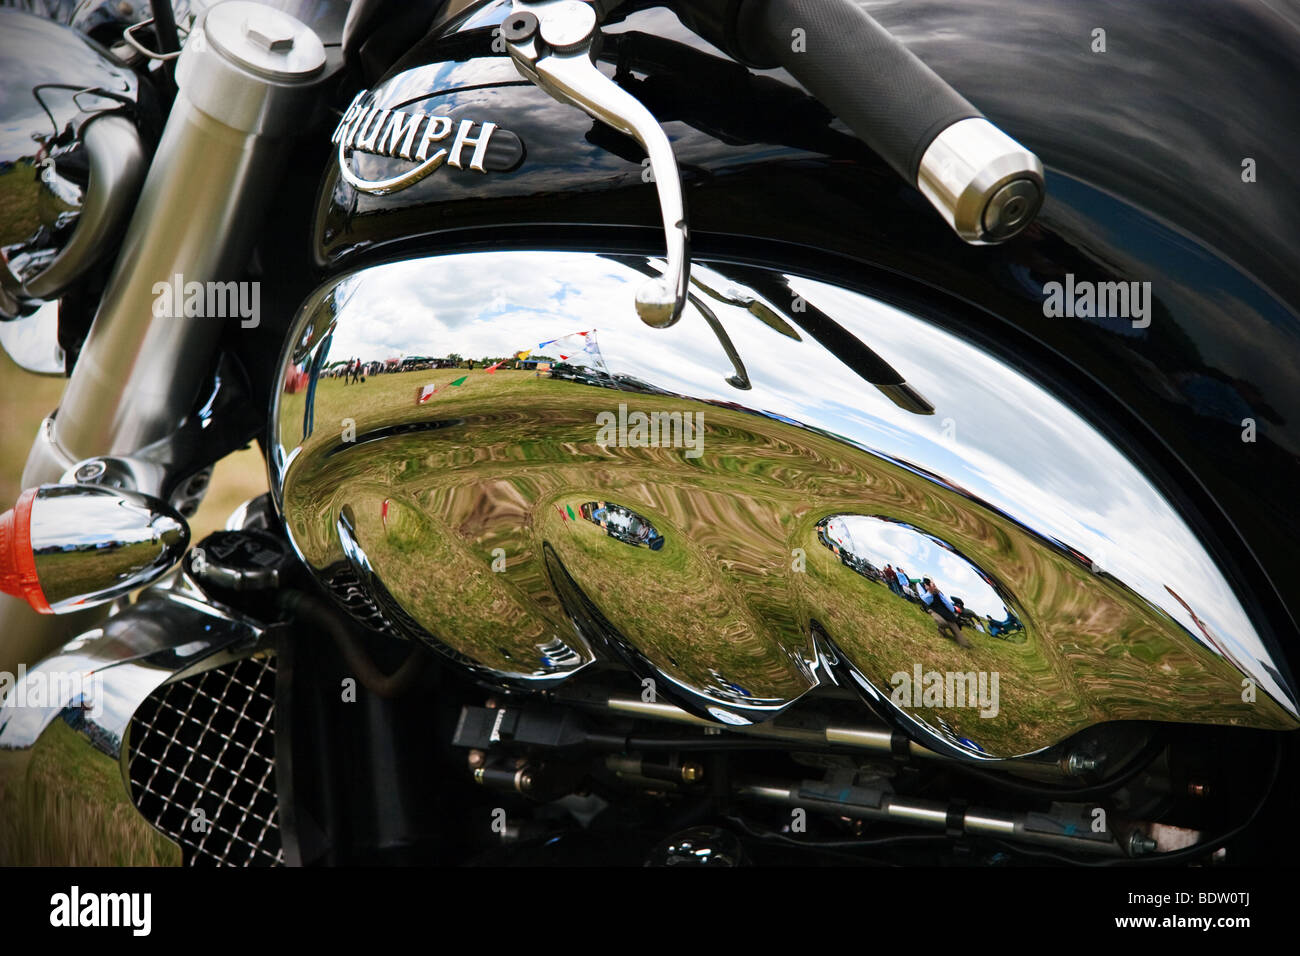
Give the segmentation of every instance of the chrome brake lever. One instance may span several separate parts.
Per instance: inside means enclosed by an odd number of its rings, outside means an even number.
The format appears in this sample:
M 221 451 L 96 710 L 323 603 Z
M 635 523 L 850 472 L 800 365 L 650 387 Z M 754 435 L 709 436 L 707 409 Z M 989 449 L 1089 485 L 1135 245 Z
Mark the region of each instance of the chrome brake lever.
M 501 33 L 520 74 L 559 101 L 580 108 L 598 120 L 636 139 L 647 151 L 663 217 L 667 246 L 667 267 L 662 276 L 648 280 L 636 291 L 636 309 L 642 320 L 652 327 L 665 328 L 677 323 L 686 304 L 690 265 L 689 238 L 679 173 L 671 143 L 655 118 L 637 99 L 603 74 L 595 65 L 593 58 L 600 35 L 597 11 L 585 0 L 515 0 L 514 11 L 504 20 Z

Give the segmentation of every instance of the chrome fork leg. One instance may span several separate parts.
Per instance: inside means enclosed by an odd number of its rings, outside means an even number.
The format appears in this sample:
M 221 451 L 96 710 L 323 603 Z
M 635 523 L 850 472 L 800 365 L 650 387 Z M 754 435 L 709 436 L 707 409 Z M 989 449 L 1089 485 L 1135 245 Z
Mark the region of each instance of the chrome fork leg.
M 210 366 L 224 317 L 190 314 L 174 300 L 159 309 L 161 288 L 213 283 L 239 279 L 262 223 L 267 199 L 285 157 L 284 141 L 317 107 L 327 61 L 321 40 L 309 27 L 279 10 L 246 0 L 233 0 L 210 7 L 177 62 L 177 95 L 111 277 L 53 423 L 47 424 L 31 450 L 23 476 L 24 487 L 58 481 L 70 462 L 98 455 L 127 455 L 170 434 L 189 412 Z M 88 625 L 85 616 L 39 617 L 22 602 L 0 594 L 0 671 L 14 672 L 18 662 L 34 663 Z

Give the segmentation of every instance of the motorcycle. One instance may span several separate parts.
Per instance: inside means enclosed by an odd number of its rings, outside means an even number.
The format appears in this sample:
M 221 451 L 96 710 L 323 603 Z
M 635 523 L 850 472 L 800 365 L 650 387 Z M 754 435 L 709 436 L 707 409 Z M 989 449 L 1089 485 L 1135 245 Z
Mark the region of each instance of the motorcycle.
M 165 0 L 0 9 L 4 67 L 0 341 L 19 366 L 68 380 L 26 459 L 18 502 L 0 521 L 0 863 L 304 865 L 419 863 L 769 865 L 820 863 L 1244 864 L 1276 858 L 1297 797 L 1297 624 L 1285 595 L 1297 531 L 1300 309 L 1297 165 L 1274 106 L 1299 85 L 1295 11 L 1259 4 L 1102 5 L 798 0 Z M 253 442 L 263 452 L 269 489 L 197 542 L 189 527 L 218 462 Z

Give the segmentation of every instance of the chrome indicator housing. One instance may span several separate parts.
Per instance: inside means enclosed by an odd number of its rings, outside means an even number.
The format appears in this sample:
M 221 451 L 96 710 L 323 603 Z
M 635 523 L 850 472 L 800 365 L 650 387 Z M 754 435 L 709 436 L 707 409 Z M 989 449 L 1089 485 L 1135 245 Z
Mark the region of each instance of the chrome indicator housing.
M 926 746 L 956 756 L 1005 759 L 1038 751 L 1102 721 L 1149 720 L 1289 729 L 1298 726 L 1296 695 L 1220 569 L 1185 521 L 1137 467 L 1079 415 L 1009 365 L 934 325 L 860 293 L 797 275 L 709 260 L 694 263 L 687 310 L 673 329 L 653 330 L 637 319 L 633 291 L 664 264 L 642 257 L 574 252 L 521 251 L 451 254 L 371 266 L 329 282 L 305 302 L 288 339 L 271 420 L 272 491 L 296 552 L 326 586 L 366 622 L 438 648 L 496 684 L 539 687 L 566 679 L 599 662 L 618 662 L 667 701 L 724 724 L 765 721 L 820 685 L 847 686 Z

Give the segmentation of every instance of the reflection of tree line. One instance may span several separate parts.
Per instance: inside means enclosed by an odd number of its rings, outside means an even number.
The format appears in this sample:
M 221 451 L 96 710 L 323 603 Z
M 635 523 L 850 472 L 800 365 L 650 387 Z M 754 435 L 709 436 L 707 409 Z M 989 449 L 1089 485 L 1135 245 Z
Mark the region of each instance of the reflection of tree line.
M 33 555 L 45 555 L 66 553 L 99 551 L 106 550 L 121 546 L 126 543 L 119 540 L 107 540 L 96 542 L 45 546 L 34 550 Z
M 928 577 L 916 579 L 909 577 L 901 567 L 896 568 L 890 563 L 883 569 L 878 568 L 865 558 L 852 552 L 831 538 L 829 532 L 829 518 L 816 525 L 819 542 L 839 558 L 842 564 L 867 579 L 886 586 L 892 593 L 918 606 L 927 613 L 934 611 L 946 617 L 945 611 L 951 611 L 953 622 L 964 628 L 970 627 L 1005 640 L 1014 640 L 1013 635 L 1024 631 L 1024 625 L 1008 607 L 1006 619 L 996 619 L 990 614 L 981 616 L 966 606 L 963 598 L 944 594 L 938 584 Z M 936 586 L 930 601 L 926 600 L 926 586 L 932 583 Z M 945 597 L 951 604 L 950 608 L 942 602 Z
M 488 370 L 494 367 L 513 370 L 534 370 L 539 364 L 548 365 L 552 360 L 545 356 L 538 356 L 522 359 L 511 356 L 487 356 L 477 359 L 466 359 L 456 352 L 444 357 L 408 356 L 400 359 L 394 358 L 369 360 L 357 357 L 334 360 L 324 365 L 320 374 L 326 378 L 343 378 L 349 381 L 355 377 L 450 369 L 461 369 L 472 371 L 479 369 Z
M 664 538 L 645 518 L 628 509 L 606 502 L 586 502 L 579 507 L 579 512 L 583 518 L 604 528 L 608 535 L 633 546 L 646 545 L 651 551 L 658 551 L 663 547 Z

